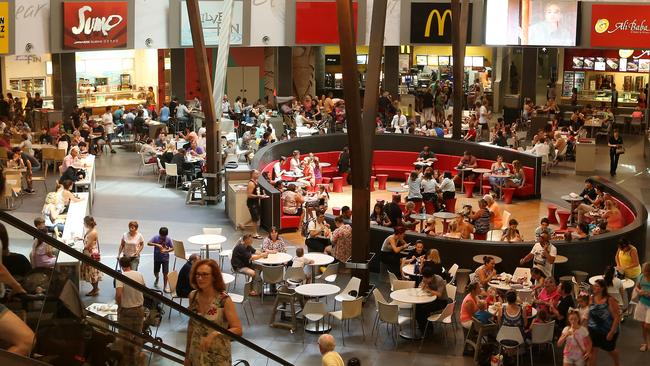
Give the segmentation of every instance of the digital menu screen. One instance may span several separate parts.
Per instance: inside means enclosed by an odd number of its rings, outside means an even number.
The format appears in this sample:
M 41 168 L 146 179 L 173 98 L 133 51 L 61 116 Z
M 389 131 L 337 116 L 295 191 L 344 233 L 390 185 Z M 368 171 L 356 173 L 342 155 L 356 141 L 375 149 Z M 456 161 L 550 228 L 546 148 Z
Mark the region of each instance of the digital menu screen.
M 416 65 L 424 66 L 427 65 L 427 55 L 416 55 Z
M 578 14 L 578 0 L 488 0 L 486 5 L 485 38 L 485 43 L 489 45 L 519 45 L 542 46 L 575 46 Z
M 606 63 L 606 70 L 609 71 L 615 71 L 619 70 L 619 62 L 620 62 L 618 58 L 607 58 Z
M 586 70 L 592 70 L 594 69 L 595 59 L 594 57 L 585 57 L 584 60 L 584 67 L 582 67 Z
M 650 59 L 638 59 L 638 71 L 641 72 L 646 73 L 650 72 Z
M 428 56 L 427 60 L 427 64 L 430 66 L 438 66 L 438 56 Z
M 576 69 L 583 69 L 584 67 L 584 58 L 582 57 L 574 57 L 572 58 L 573 68 Z

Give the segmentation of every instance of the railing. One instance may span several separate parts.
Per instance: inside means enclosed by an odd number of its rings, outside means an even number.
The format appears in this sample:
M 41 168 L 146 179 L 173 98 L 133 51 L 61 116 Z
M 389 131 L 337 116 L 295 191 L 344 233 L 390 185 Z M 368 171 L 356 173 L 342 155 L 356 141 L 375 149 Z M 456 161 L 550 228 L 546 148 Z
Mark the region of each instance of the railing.
M 4 211 L 0 211 L 0 220 L 28 235 L 40 240 L 63 253 L 67 254 L 82 263 L 95 268 L 101 272 L 141 292 L 144 296 L 169 308 L 169 311 L 175 310 L 191 319 L 223 334 L 235 341 L 267 358 L 276 362 L 281 365 L 292 365 L 291 363 L 274 354 L 243 337 L 235 334 L 213 322 L 191 311 L 168 298 L 125 276 L 121 273 L 95 260 L 59 241 L 54 238 Z M 177 363 L 183 363 L 185 352 L 153 339 L 149 339 L 150 346 L 143 346 L 143 348 Z M 98 316 L 89 315 L 88 317 L 96 322 L 100 322 L 117 329 L 122 328 L 119 324 Z M 135 333 L 131 330 L 127 331 Z

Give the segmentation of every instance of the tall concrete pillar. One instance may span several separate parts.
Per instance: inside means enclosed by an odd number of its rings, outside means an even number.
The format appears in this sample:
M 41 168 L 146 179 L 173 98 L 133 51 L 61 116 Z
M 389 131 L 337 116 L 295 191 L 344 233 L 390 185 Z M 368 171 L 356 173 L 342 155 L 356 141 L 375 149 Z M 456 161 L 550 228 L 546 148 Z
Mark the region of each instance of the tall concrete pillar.
M 399 80 L 400 76 L 399 71 L 399 46 L 384 46 L 384 70 L 383 88 L 387 91 L 396 99 L 399 95 Z
M 276 50 L 275 82 L 277 89 L 277 96 L 289 96 L 293 95 L 292 84 L 293 86 L 293 54 L 292 47 L 278 47 Z
M 170 49 L 171 73 L 171 96 L 176 97 L 181 101 L 186 101 L 185 89 L 186 91 L 186 70 L 185 49 Z
M 523 98 L 530 97 L 535 104 L 536 102 L 537 61 L 537 48 L 523 48 L 523 55 L 521 77 L 522 81 L 521 94 Z
M 68 53 L 60 53 L 52 54 L 52 93 L 54 97 L 54 109 L 62 110 L 64 122 L 67 121 L 77 103 L 77 90 L 76 61 L 74 52 Z

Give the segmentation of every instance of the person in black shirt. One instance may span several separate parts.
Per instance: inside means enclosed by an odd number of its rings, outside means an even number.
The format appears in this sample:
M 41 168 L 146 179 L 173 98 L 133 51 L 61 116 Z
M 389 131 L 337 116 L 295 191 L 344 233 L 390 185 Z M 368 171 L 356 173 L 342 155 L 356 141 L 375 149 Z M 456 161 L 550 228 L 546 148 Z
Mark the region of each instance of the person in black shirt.
M 35 93 L 34 104 L 33 102 L 34 108 L 35 109 L 42 109 L 43 107 L 43 100 L 40 95 L 40 93 Z
M 403 218 L 403 214 L 399 204 L 401 200 L 401 196 L 398 194 L 394 194 L 391 202 L 385 205 L 385 212 L 388 217 L 390 221 L 390 227 L 400 226 Z
M 611 177 L 616 176 L 616 172 L 620 155 L 624 153 L 624 150 L 621 149 L 623 144 L 623 140 L 619 133 L 618 129 L 613 129 L 613 135 L 609 137 L 608 145 L 610 149 L 610 173 Z
M 78 106 L 76 104 L 70 117 L 72 122 L 72 129 L 75 130 L 79 130 L 81 127 L 81 111 L 80 111 Z
M 551 315 L 553 316 L 556 322 L 556 327 L 561 330 L 568 324 L 567 320 L 569 308 L 575 308 L 576 306 L 572 295 L 573 291 L 573 284 L 569 281 L 563 281 L 560 286 L 561 297 L 557 305 L 550 308 Z
M 496 145 L 502 147 L 507 147 L 508 145 L 506 137 L 504 135 L 502 130 L 498 130 L 496 136 L 496 137 L 492 143 L 494 145 Z
M 423 120 L 426 121 L 432 120 L 433 118 L 434 97 L 431 91 L 431 88 L 428 88 L 424 94 L 422 98 L 422 108 Z
M 435 156 L 434 152 L 430 150 L 429 146 L 424 146 L 422 151 L 419 154 L 418 161 L 426 161 L 430 159 L 434 159 L 436 157 Z
M 581 197 L 583 197 L 583 202 L 586 204 L 592 204 L 596 199 L 598 195 L 596 191 L 593 186 L 593 183 L 588 179 L 586 180 L 585 181 L 585 187 L 581 193 L 580 194 Z
M 190 284 L 190 274 L 192 266 L 200 257 L 196 254 L 192 254 L 187 261 L 180 270 L 178 274 L 176 289 L 176 293 L 178 297 L 185 298 L 189 296 L 189 293 L 193 290 Z
M 28 259 L 22 254 L 9 252 L 9 237 L 5 226 L 0 222 L 0 240 L 2 244 L 2 259 L 1 263 L 7 268 L 7 270 L 11 275 L 19 280 L 25 276 L 31 271 L 32 267 Z M 4 182 L 0 185 L 4 186 Z M 4 179 L 1 176 L 0 179 Z
M 48 144 L 48 145 L 52 143 L 52 137 L 49 132 L 49 130 L 47 127 L 43 127 L 41 130 L 41 134 L 39 137 L 39 142 L 42 144 Z
M 256 272 L 253 268 L 253 261 L 261 258 L 265 258 L 269 255 L 266 253 L 257 252 L 255 248 L 252 247 L 253 238 L 251 234 L 244 234 L 241 239 L 233 249 L 231 260 L 231 266 L 235 272 L 242 273 L 251 278 L 251 280 L 255 280 L 256 276 Z M 250 296 L 257 296 L 256 291 L 251 291 Z
M 0 119 L 4 120 L 8 120 L 9 118 L 9 112 L 10 106 L 6 99 L 5 100 L 4 94 L 0 93 Z
M 349 173 L 350 169 L 350 159 L 349 150 L 347 146 L 346 147 L 345 146 L 340 154 L 338 164 L 337 163 L 338 169 L 338 173 L 340 174 L 345 173 Z

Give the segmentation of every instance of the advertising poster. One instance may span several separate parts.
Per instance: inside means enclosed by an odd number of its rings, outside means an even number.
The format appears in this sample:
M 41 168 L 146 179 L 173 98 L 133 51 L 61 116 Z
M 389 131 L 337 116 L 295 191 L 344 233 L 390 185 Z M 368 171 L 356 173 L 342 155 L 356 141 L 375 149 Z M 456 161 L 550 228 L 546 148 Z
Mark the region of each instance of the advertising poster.
M 295 16 L 296 27 L 295 28 L 295 43 L 299 45 L 320 44 L 338 44 L 339 39 L 337 9 L 336 8 L 336 2 L 302 1 L 295 4 L 296 9 Z M 352 7 L 355 31 L 357 31 L 358 15 L 358 3 L 353 2 Z
M 64 27 L 63 38 L 63 49 L 102 49 L 123 48 L 127 47 L 128 27 L 128 2 L 63 2 Z
M 411 43 L 438 44 L 452 44 L 452 15 L 450 3 L 411 3 L 411 22 L 410 37 Z M 468 12 L 467 42 L 471 41 L 472 7 L 470 2 Z
M 591 46 L 597 47 L 646 48 L 650 47 L 650 6 L 646 5 L 628 5 L 622 4 L 610 5 L 592 4 Z
M 219 35 L 223 19 L 223 9 L 224 1 L 199 1 L 199 6 L 204 37 L 205 46 L 218 46 L 219 42 Z M 240 1 L 235 1 L 232 16 L 230 31 L 230 45 L 241 45 L 243 41 L 243 3 Z M 193 44 L 186 2 L 182 0 L 181 5 L 181 19 L 180 23 L 181 29 L 181 35 L 180 40 L 181 46 L 191 46 Z
M 10 40 L 9 36 L 9 4 L 6 2 L 0 2 L 0 54 L 4 54 L 9 53 Z

